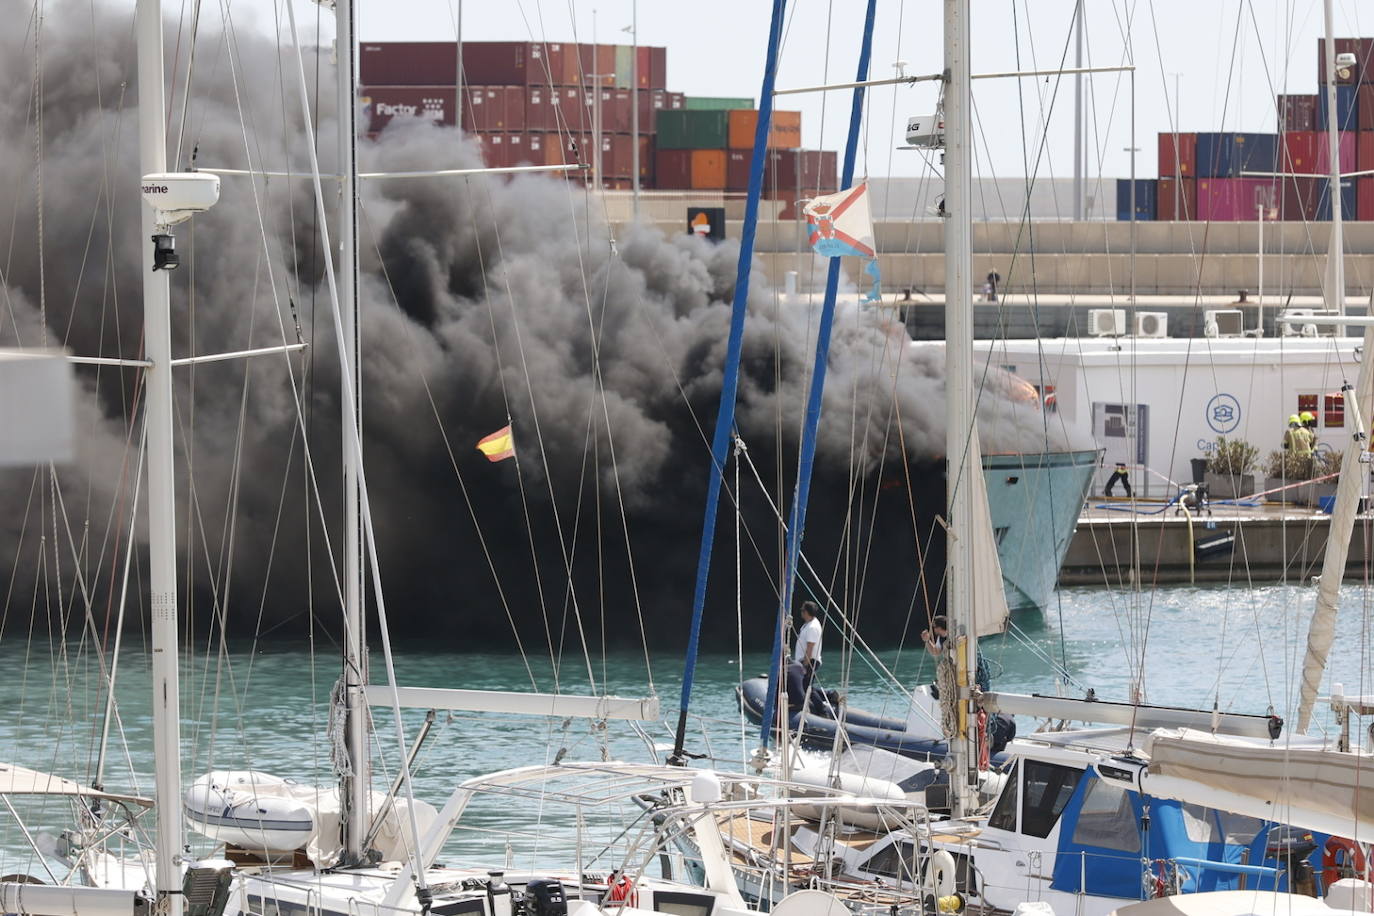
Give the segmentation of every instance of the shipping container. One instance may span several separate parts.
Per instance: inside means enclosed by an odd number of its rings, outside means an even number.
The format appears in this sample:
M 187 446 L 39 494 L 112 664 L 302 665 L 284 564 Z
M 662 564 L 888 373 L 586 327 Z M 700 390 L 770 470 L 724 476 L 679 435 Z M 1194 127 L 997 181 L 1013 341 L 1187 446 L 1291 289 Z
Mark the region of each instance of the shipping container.
M 1294 173 L 1316 173 L 1318 160 L 1317 150 L 1319 142 L 1325 143 L 1325 134 L 1312 131 L 1289 131 L 1281 135 L 1281 148 L 1280 171 Z
M 456 86 L 457 51 L 454 42 L 400 42 L 372 43 L 360 43 L 359 52 L 359 84 L 369 86 Z
M 596 85 L 606 88 L 616 88 L 616 72 L 617 46 L 606 44 L 584 44 L 577 45 L 581 72 L 580 85 Z
M 557 134 L 543 131 L 527 131 L 525 135 L 525 145 L 524 150 L 528 165 L 557 165 L 562 164 L 561 153 L 561 145 Z
M 766 156 L 764 177 L 765 187 L 769 189 L 793 189 L 803 197 L 809 194 L 824 193 L 837 190 L 836 155 L 835 151 L 799 150 L 772 150 Z M 739 151 L 747 156 L 751 155 L 750 151 Z
M 1157 183 L 1156 198 L 1156 219 L 1162 221 L 1185 221 L 1197 219 L 1197 180 L 1192 178 L 1177 179 L 1171 178 L 1160 178 Z
M 654 167 L 655 187 L 662 190 L 691 190 L 691 181 L 692 151 L 687 149 L 671 149 L 657 148 L 655 154 L 655 163 Z
M 506 166 L 517 166 L 530 164 L 526 143 L 527 137 L 524 132 L 506 131 L 505 135 L 506 139 Z
M 617 89 L 609 92 L 609 100 L 605 99 L 603 94 L 603 129 L 608 129 L 616 132 L 629 133 L 633 128 L 633 92 L 628 89 Z
M 522 86 L 465 86 L 462 117 L 463 129 L 470 131 L 523 131 L 526 127 L 526 88 Z
M 638 94 L 639 120 L 639 128 L 641 132 L 650 133 L 656 133 L 656 112 L 666 107 L 667 95 L 666 90 L 641 90 Z
M 1271 173 L 1277 171 L 1279 140 L 1277 134 L 1250 133 L 1197 133 L 1196 157 L 1197 178 L 1213 178 L 1240 177 L 1243 172 L 1262 172 Z M 1201 211 L 1202 190 L 1199 186 L 1199 206 Z
M 504 132 L 480 132 L 471 135 L 479 142 L 484 163 L 488 168 L 501 168 L 514 164 L 510 161 L 508 152 L 510 148 L 509 135 Z
M 694 149 L 690 151 L 691 159 L 691 187 L 695 190 L 725 190 L 726 182 L 726 149 Z
M 701 97 L 686 97 L 684 107 L 689 110 L 720 110 L 753 109 L 755 106 L 753 97 Z
M 1337 120 L 1338 130 L 1358 130 L 1358 100 L 1357 87 L 1353 85 L 1337 85 L 1336 90 Z M 1323 92 L 1318 94 L 1318 115 L 1317 130 L 1327 130 L 1327 94 Z
M 726 157 L 726 190 L 739 192 L 747 191 L 751 169 L 752 159 L 752 151 L 744 150 L 727 150 Z M 765 177 L 764 189 L 771 186 Z
M 360 100 L 364 118 L 368 125 L 367 132 L 373 134 L 380 132 L 394 117 L 417 118 L 449 126 L 454 125 L 454 88 L 438 86 L 421 87 L 413 86 L 373 86 L 360 89 Z
M 635 84 L 636 50 L 633 46 L 617 45 L 614 49 L 614 88 L 625 89 L 633 88 Z
M 670 110 L 681 110 L 685 108 L 685 94 L 678 92 L 668 92 L 664 108 Z
M 1361 177 L 1356 179 L 1357 213 L 1357 220 L 1366 221 L 1374 220 L 1374 177 Z
M 550 85 L 560 83 L 564 64 L 564 46 L 560 44 L 547 44 L 536 42 L 463 42 L 464 85 Z
M 728 113 L 723 111 L 705 111 L 671 110 L 666 108 L 657 113 L 656 124 L 657 145 L 660 150 L 679 149 L 719 149 L 728 147 L 729 126 Z
M 1137 178 L 1135 182 L 1134 205 L 1135 219 L 1139 221 L 1155 219 L 1156 208 L 1157 180 L 1148 178 Z M 1132 219 L 1132 182 L 1128 179 L 1117 179 L 1117 220 L 1128 221 Z
M 655 174 L 654 169 L 655 159 L 654 136 L 647 134 L 638 135 L 640 178 L 641 186 L 650 187 L 655 187 Z
M 1354 171 L 1356 167 L 1356 150 L 1357 134 L 1353 131 L 1346 131 L 1338 134 L 1338 155 L 1340 171 L 1346 173 Z M 1321 132 L 1316 147 L 1316 167 L 1313 171 L 1317 174 L 1330 174 L 1330 146 L 1327 134 Z
M 525 98 L 525 120 L 526 130 L 531 132 L 554 131 L 559 130 L 556 102 L 559 90 L 546 87 L 527 87 Z
M 652 83 L 652 63 L 651 59 L 652 49 L 648 46 L 639 46 L 635 49 L 636 55 L 636 70 L 637 87 L 641 90 L 650 90 L 655 88 Z
M 1206 221 L 1253 221 L 1260 218 L 1260 208 L 1264 207 L 1266 218 L 1277 217 L 1280 212 L 1281 195 L 1277 178 L 1242 177 L 1238 178 L 1201 178 L 1197 180 L 1197 205 L 1198 219 Z
M 579 87 L 566 86 L 551 91 L 551 99 L 555 106 L 554 114 L 557 119 L 555 129 L 567 132 L 589 132 L 591 128 L 590 115 L 586 101 L 586 92 Z
M 1276 101 L 1279 127 L 1283 131 L 1312 131 L 1316 129 L 1318 104 L 1316 95 L 1278 95 Z
M 1342 178 L 1341 183 L 1341 205 L 1343 221 L 1348 215 L 1357 213 L 1357 202 L 1355 182 L 1355 178 Z M 1330 221 L 1332 217 L 1332 205 L 1329 180 L 1318 180 L 1318 195 L 1316 217 L 1317 221 Z
M 1367 56 L 1371 47 L 1359 38 L 1334 38 L 1334 49 L 1337 57 L 1344 53 L 1354 54 L 1357 59 L 1356 66 L 1343 76 L 1338 71 L 1335 82 L 1339 85 L 1351 85 L 1360 83 L 1365 75 Z M 1327 69 L 1324 39 L 1320 38 L 1316 40 L 1318 45 L 1318 77 L 1317 84 L 1319 89 L 1327 84 Z
M 1356 128 L 1362 126 L 1366 129 L 1374 129 L 1374 85 L 1366 83 L 1356 87 Z M 1373 66 L 1370 72 L 1374 72 Z
M 1357 144 L 1356 171 L 1374 171 L 1374 131 L 1358 131 L 1357 136 Z
M 666 68 L 667 56 L 667 47 L 650 46 L 650 81 L 648 89 L 667 89 L 667 72 Z M 682 107 L 680 105 L 670 107 Z
M 1159 177 L 1181 177 L 1190 178 L 1196 176 L 1196 160 L 1197 134 L 1192 132 L 1182 133 L 1170 133 L 1158 134 Z
M 771 115 L 767 145 L 767 149 L 795 149 L 801 147 L 801 112 L 774 110 Z M 728 147 L 736 149 L 750 149 L 754 147 L 759 115 L 758 111 L 751 109 L 734 109 L 728 111 Z
M 1311 221 L 1316 220 L 1321 186 L 1325 184 L 1325 179 L 1296 177 L 1282 179 L 1282 193 L 1281 218 L 1288 221 Z

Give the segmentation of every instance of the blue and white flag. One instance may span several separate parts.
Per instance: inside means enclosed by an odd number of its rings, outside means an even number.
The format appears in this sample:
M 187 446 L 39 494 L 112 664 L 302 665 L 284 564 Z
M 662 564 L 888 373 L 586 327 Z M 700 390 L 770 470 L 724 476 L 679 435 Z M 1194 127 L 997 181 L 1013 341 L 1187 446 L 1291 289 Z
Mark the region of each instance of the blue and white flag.
M 869 259 L 863 271 L 873 278 L 872 288 L 860 301 L 872 302 L 880 300 L 880 280 L 875 248 L 867 185 L 866 181 L 853 188 L 811 199 L 803 209 L 808 223 L 809 240 L 815 252 L 826 257 L 855 256 Z

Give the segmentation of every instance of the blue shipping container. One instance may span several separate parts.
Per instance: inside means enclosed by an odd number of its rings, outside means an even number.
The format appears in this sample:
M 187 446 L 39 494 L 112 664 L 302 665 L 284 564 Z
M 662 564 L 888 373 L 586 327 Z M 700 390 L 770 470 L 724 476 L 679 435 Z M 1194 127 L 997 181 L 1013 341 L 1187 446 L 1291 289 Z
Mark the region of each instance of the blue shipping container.
M 1242 177 L 1243 173 L 1272 173 L 1277 171 L 1279 155 L 1279 138 L 1277 134 L 1220 132 L 1222 133 L 1198 133 L 1196 151 L 1198 177 L 1214 178 Z
M 1356 220 L 1357 196 L 1355 180 L 1351 178 L 1341 178 L 1342 222 Z M 1320 189 L 1317 206 L 1316 219 L 1320 221 L 1330 221 L 1332 217 L 1331 197 L 1329 181 L 1320 178 Z
M 1140 221 L 1155 220 L 1157 201 L 1157 179 L 1136 179 L 1135 198 L 1135 220 Z M 1117 220 L 1122 221 L 1130 221 L 1132 217 L 1131 212 L 1131 183 L 1129 179 L 1117 179 Z
M 1337 85 L 1336 90 L 1336 101 L 1338 120 L 1338 130 L 1358 130 L 1358 112 L 1357 95 L 1358 85 Z M 1324 85 L 1318 95 L 1318 129 L 1323 131 L 1327 130 L 1328 120 L 1327 115 L 1328 105 L 1327 96 Z

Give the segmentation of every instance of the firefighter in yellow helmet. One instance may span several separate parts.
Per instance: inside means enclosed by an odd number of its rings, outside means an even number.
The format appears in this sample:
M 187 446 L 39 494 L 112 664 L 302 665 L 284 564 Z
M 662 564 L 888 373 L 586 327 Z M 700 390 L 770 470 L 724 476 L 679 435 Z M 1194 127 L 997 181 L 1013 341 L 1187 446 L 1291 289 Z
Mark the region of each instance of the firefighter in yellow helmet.
M 1313 412 L 1309 411 L 1302 411 L 1299 415 L 1304 431 L 1308 436 L 1312 449 L 1315 450 L 1318 435 L 1317 430 L 1317 421 Z
M 1288 417 L 1288 425 L 1283 437 L 1283 449 L 1297 456 L 1311 456 L 1313 449 L 1312 439 L 1307 430 L 1303 428 L 1301 418 L 1297 413 Z

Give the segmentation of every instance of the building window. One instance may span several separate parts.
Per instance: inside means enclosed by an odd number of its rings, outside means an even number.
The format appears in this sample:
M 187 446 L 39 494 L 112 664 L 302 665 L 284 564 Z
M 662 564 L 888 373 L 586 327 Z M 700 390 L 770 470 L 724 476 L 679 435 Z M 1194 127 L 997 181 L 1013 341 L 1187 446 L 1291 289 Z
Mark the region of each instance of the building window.
M 1324 395 L 1323 428 L 1344 428 L 1344 397 L 1343 393 Z
M 1297 407 L 1295 412 L 1300 413 L 1307 411 L 1315 414 L 1319 408 L 1319 396 L 1316 394 L 1299 394 L 1297 397 Z

